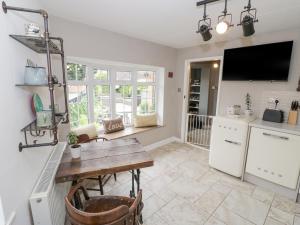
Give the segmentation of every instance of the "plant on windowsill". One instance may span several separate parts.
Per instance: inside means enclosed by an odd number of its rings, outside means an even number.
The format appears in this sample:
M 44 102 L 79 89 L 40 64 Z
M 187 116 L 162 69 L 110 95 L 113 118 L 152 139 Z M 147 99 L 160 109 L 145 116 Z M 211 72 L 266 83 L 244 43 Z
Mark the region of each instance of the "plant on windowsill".
M 245 115 L 249 117 L 250 116 L 252 116 L 253 112 L 251 108 L 252 103 L 250 94 L 248 92 L 245 97 L 245 104 L 246 106 Z
M 71 133 L 70 131 L 67 137 L 68 141 L 68 142 L 70 146 L 70 150 L 71 152 L 72 158 L 79 158 L 81 154 L 81 145 L 78 144 L 78 138 L 76 134 L 76 133 L 71 131 Z

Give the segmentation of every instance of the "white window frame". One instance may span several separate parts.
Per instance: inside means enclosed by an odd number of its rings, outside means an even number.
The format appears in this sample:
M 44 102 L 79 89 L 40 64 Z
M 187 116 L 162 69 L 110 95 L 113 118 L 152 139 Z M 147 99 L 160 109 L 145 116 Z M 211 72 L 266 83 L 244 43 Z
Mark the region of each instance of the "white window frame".
M 164 86 L 159 82 L 158 75 L 162 73 L 161 68 L 144 66 L 138 65 L 133 66 L 113 65 L 103 63 L 94 63 L 88 62 L 84 60 L 80 60 L 68 59 L 67 63 L 81 64 L 86 66 L 86 78 L 84 81 L 80 81 L 68 80 L 68 85 L 87 85 L 88 103 L 88 122 L 92 123 L 96 122 L 94 116 L 94 85 L 110 85 L 110 112 L 112 118 L 116 117 L 115 96 L 115 85 L 132 85 L 132 122 L 135 115 L 137 115 L 137 86 L 142 85 L 147 85 L 155 87 L 155 113 L 159 114 L 158 110 L 159 104 L 159 88 Z M 155 72 L 155 82 L 137 82 L 137 71 L 151 71 Z M 109 75 L 108 81 L 103 81 L 94 79 L 93 68 L 107 70 Z M 116 72 L 123 72 L 131 72 L 131 81 L 116 81 Z M 162 124 L 163 118 L 164 117 L 161 115 L 158 122 Z M 132 126 L 132 124 L 128 124 L 127 126 Z

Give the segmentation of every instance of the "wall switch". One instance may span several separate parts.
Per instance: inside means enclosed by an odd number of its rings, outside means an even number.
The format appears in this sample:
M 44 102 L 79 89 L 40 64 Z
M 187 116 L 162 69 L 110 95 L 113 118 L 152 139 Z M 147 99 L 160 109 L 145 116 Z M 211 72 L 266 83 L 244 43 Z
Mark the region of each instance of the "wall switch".
M 178 88 L 178 93 L 182 92 L 181 91 L 181 88 Z

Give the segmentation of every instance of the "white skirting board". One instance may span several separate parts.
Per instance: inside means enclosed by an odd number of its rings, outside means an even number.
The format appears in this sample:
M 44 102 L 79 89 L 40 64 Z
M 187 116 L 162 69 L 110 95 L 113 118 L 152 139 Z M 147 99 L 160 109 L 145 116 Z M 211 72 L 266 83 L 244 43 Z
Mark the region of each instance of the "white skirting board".
M 173 137 L 168 138 L 154 143 L 149 145 L 144 146 L 144 150 L 147 151 L 149 151 L 162 146 L 172 142 L 182 142 L 180 138 L 176 137 L 173 136 Z

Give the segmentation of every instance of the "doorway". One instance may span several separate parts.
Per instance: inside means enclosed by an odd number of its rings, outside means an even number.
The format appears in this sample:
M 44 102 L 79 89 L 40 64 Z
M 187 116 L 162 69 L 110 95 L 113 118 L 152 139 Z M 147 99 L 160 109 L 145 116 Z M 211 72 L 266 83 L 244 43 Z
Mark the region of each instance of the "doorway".
M 221 74 L 222 61 L 219 57 L 218 59 L 201 60 L 197 61 L 191 61 L 186 65 L 188 69 L 187 70 L 185 82 L 185 98 L 183 115 L 185 125 L 184 138 L 185 142 L 207 149 L 209 148 L 211 132 L 212 118 L 217 114 L 220 78 Z

